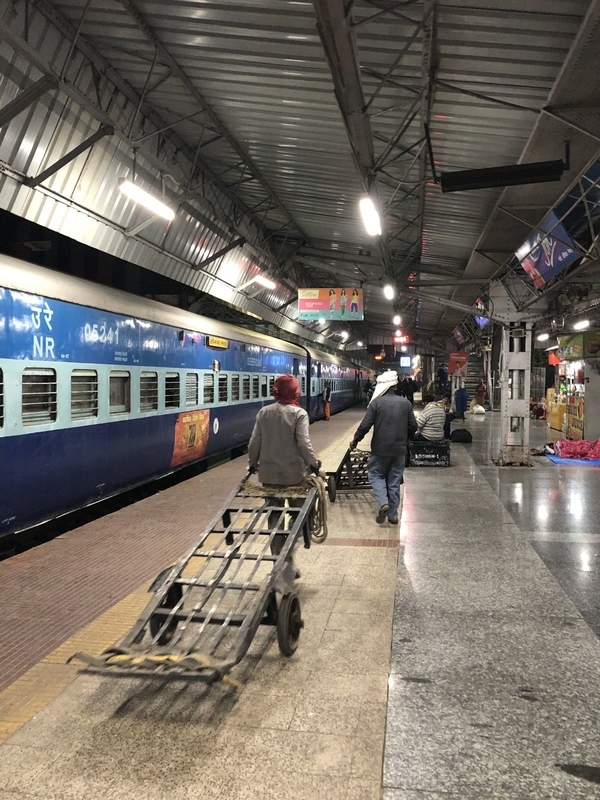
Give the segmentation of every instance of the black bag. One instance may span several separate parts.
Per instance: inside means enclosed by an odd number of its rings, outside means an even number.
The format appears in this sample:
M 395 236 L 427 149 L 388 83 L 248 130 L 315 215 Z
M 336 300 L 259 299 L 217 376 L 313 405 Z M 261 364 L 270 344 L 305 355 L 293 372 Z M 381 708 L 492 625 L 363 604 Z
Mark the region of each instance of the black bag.
M 472 436 L 470 432 L 466 429 L 457 429 L 452 432 L 450 438 L 452 442 L 459 443 L 472 443 Z

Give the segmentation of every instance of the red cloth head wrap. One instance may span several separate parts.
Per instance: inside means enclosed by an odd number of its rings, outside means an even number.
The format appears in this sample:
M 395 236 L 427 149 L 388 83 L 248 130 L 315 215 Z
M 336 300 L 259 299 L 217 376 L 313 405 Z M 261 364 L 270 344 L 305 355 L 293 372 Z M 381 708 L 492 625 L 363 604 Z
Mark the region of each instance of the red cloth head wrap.
M 278 403 L 285 405 L 293 405 L 300 406 L 300 389 L 298 381 L 294 376 L 286 374 L 277 378 L 273 386 L 273 395 Z

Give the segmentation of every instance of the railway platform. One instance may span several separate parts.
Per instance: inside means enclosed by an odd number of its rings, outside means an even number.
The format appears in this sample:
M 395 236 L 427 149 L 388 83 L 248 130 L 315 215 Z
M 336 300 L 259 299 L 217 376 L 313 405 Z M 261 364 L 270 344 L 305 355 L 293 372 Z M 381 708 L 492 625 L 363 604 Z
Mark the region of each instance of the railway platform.
M 230 462 L 0 565 L 0 585 L 26 665 L 0 692 L 0 800 L 31 800 L 41 798 L 234 798 L 239 799 L 426 800 L 486 798 L 576 800 L 599 797 L 600 646 L 592 628 L 599 620 L 592 603 L 600 581 L 592 553 L 600 538 L 594 527 L 599 503 L 596 468 L 556 467 L 544 458 L 533 468 L 499 469 L 489 461 L 499 430 L 494 416 L 466 422 L 475 435 L 473 445 L 452 445 L 452 467 L 407 470 L 401 526 L 376 525 L 374 500 L 363 490 L 341 492 L 329 509 L 329 536 L 324 544 L 298 550 L 299 589 L 305 626 L 295 655 L 282 658 L 272 628 L 262 627 L 233 675 L 242 687 L 84 675 L 66 661 L 75 651 L 101 652 L 129 628 L 147 601 L 148 583 L 193 541 L 206 515 L 212 514 L 244 472 L 245 458 Z M 311 436 L 322 458 L 341 456 L 364 409 L 359 408 L 312 426 Z M 583 575 L 567 559 L 586 550 L 589 570 Z M 536 422 L 535 434 L 542 443 L 546 430 Z M 37 640 L 48 629 L 44 653 Z

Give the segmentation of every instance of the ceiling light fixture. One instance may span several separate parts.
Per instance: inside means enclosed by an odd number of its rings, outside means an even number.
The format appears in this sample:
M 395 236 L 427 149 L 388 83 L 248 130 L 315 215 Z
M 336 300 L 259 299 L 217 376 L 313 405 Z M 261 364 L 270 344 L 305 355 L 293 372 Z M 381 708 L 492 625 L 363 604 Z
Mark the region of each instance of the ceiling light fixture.
M 380 216 L 371 198 L 369 197 L 365 197 L 360 200 L 359 207 L 365 229 L 368 235 L 373 236 L 382 235 Z
M 537 336 L 537 341 L 544 342 L 542 341 L 547 341 L 549 338 L 549 333 L 542 333 Z
M 386 284 L 383 288 L 383 292 L 386 299 L 391 300 L 393 300 L 395 296 L 395 291 L 394 287 L 390 284 Z
M 362 348 L 363 346 L 363 342 L 361 341 L 357 341 L 357 347 Z
M 276 287 L 276 283 L 262 275 L 258 275 L 255 279 L 255 283 L 256 282 L 265 287 L 269 289 L 273 289 Z
M 576 330 L 582 330 L 587 329 L 590 325 L 590 321 L 588 320 L 580 320 L 580 321 L 574 324 L 573 325 L 573 329 Z
M 136 203 L 144 207 L 155 215 L 170 221 L 174 219 L 175 213 L 172 209 L 156 197 L 147 192 L 131 181 L 124 178 L 119 178 L 118 185 L 120 190 Z
M 345 341 L 348 339 L 349 335 L 348 331 L 342 331 L 341 334 L 342 339 Z
M 393 323 L 394 325 L 399 326 L 401 323 L 401 316 L 399 315 L 395 315 L 393 318 Z
M 397 337 L 401 337 L 402 335 L 402 331 L 399 329 L 397 329 L 395 333 L 396 338 Z

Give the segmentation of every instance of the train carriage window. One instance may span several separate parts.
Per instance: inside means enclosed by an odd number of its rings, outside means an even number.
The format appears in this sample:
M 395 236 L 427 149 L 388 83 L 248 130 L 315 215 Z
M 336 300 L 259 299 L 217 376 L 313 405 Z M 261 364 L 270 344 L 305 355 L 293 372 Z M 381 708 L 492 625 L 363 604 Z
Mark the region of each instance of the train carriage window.
M 204 404 L 210 404 L 214 403 L 214 374 L 210 373 L 204 374 L 203 391 L 203 400 Z
M 24 425 L 42 424 L 55 421 L 57 416 L 57 387 L 56 370 L 50 369 L 25 368 L 22 378 L 22 420 Z
M 261 397 L 266 399 L 269 395 L 268 394 L 268 378 L 266 375 L 262 375 L 264 376 L 261 376 Z
M 301 394 L 304 395 L 306 394 L 306 378 L 307 377 L 303 376 L 301 378 Z
M 231 401 L 236 402 L 240 400 L 240 376 L 234 373 L 231 377 Z
M 269 396 L 273 396 L 273 386 L 275 381 L 275 377 L 270 375 L 269 380 L 269 393 L 268 391 Z
M 165 377 L 165 408 L 178 408 L 180 404 L 180 377 L 179 373 L 167 373 Z
M 185 400 L 186 406 L 198 406 L 198 394 L 199 386 L 198 375 L 195 373 L 186 373 L 185 394 Z
M 110 374 L 110 414 L 115 415 L 129 412 L 131 408 L 131 379 L 129 371 L 112 371 Z
M 158 374 L 155 372 L 149 372 L 143 371 L 140 376 L 140 412 L 146 412 L 158 409 L 158 395 L 159 391 Z
M 255 375 L 256 376 L 252 376 L 252 399 L 259 399 L 259 394 L 260 387 L 259 380 L 260 380 L 259 376 Z
M 4 391 L 3 376 L 3 372 L 0 368 L 0 427 L 3 427 L 4 421 Z
M 71 374 L 71 419 L 78 419 L 93 418 L 98 416 L 98 373 L 94 370 L 73 370 Z
M 228 374 L 220 374 L 218 378 L 218 399 L 220 403 L 226 403 L 228 400 Z
M 250 400 L 250 375 L 244 375 L 242 382 L 242 400 Z
M 292 373 L 294 376 L 298 376 L 299 372 L 299 358 L 293 358 L 293 369 Z

